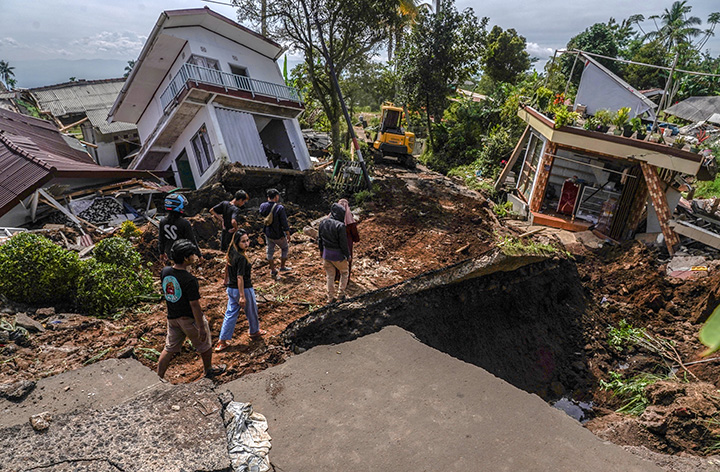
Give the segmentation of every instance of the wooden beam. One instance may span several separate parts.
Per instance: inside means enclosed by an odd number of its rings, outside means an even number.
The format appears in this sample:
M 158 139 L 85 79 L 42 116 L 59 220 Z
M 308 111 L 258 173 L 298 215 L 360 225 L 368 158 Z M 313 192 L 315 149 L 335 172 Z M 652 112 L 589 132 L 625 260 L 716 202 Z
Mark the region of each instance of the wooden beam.
M 536 173 L 537 176 L 530 200 L 530 211 L 537 212 L 541 209 L 550 175 L 554 161 L 554 157 L 557 147 L 553 142 L 548 142 L 544 153 L 542 157 L 539 161 Z
M 31 221 L 34 223 L 36 219 L 37 208 L 39 200 L 39 194 L 37 190 L 33 195 L 32 197 L 31 204 Z
M 89 119 L 87 116 L 82 119 L 74 123 L 64 126 L 58 130 L 62 133 L 66 131 L 67 130 L 79 125 L 88 120 Z
M 495 184 L 495 190 L 498 191 L 505 181 L 509 173 L 513 167 L 517 160 L 524 146 L 523 142 L 524 143 L 528 138 L 530 134 L 530 127 L 531 126 L 527 125 L 520 139 L 516 145 L 508 161 L 502 171 Z
M 47 203 L 54 207 L 60 211 L 72 221 L 78 225 L 82 234 L 86 234 L 82 228 L 82 223 L 80 220 L 61 204 L 54 199 L 48 192 L 41 188 L 36 191 L 47 201 Z
M 99 148 L 98 147 L 98 145 L 84 141 L 85 140 L 77 140 L 82 144 L 91 147 L 95 149 Z
M 659 222 L 670 255 L 674 255 L 674 248 L 679 242 L 679 238 L 676 232 L 670 226 L 671 215 L 665 194 L 662 189 L 662 183 L 657 173 L 657 168 L 641 160 L 640 164 L 647 184 L 649 194 Z

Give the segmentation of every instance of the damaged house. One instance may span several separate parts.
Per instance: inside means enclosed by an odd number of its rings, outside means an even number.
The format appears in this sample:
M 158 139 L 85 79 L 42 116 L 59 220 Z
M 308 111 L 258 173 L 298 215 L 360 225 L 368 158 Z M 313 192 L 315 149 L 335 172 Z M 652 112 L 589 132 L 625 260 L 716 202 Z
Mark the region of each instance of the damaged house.
M 693 176 L 700 180 L 711 180 L 715 176 L 703 164 L 704 158 L 696 153 L 662 144 L 568 126 L 557 127 L 552 120 L 530 106 L 521 106 L 518 114 L 528 125 L 495 186 L 503 185 L 517 161 L 519 171 L 515 180 L 513 192 L 507 196 L 518 211 L 523 212 L 537 224 L 577 231 L 592 229 L 604 237 L 619 241 L 634 238 L 644 220 L 644 231 L 650 238 L 659 239 L 661 233 L 670 252 L 679 241 L 671 216 L 681 197 L 680 191 L 688 190 L 682 176 Z
M 110 112 L 109 122 L 129 122 L 137 125 L 142 147 L 130 165 L 132 169 L 172 171 L 177 185 L 186 188 L 200 188 L 218 170 L 222 162 L 239 163 L 246 167 L 304 170 L 311 168 L 311 161 L 296 117 L 305 109 L 300 94 L 296 89 L 286 86 L 276 61 L 284 51 L 280 45 L 206 8 L 162 12 L 135 65 Z
M 127 168 L 135 151 L 140 147 L 136 125 L 123 122 L 107 123 L 108 112 L 115 101 L 125 81 L 124 78 L 115 79 L 95 80 L 90 81 L 82 80 L 55 85 L 30 89 L 26 92 L 37 106 L 40 113 L 50 116 L 56 123 L 62 132 L 79 125 L 82 132 L 83 138 L 82 142 L 98 165 Z
M 82 193 L 93 194 L 98 187 L 134 179 L 155 179 L 150 172 L 121 169 L 97 165 L 87 153 L 71 147 L 66 141 L 53 123 L 13 112 L 0 109 L 0 203 L 0 228 L 15 228 L 36 220 L 43 213 L 50 211 L 60 211 L 71 221 L 78 222 L 72 200 Z M 148 189 L 147 193 L 157 193 L 160 189 Z M 125 213 L 121 206 L 120 213 Z

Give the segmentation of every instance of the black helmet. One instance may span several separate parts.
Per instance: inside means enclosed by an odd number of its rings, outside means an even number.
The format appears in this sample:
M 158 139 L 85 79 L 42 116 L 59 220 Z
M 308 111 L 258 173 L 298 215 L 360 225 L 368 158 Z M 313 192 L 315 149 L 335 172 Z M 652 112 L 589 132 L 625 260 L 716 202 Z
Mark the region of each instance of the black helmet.
M 183 195 L 177 194 L 170 194 L 165 197 L 164 206 L 166 211 L 174 211 L 183 214 L 185 213 L 185 209 L 188 203 L 187 199 Z

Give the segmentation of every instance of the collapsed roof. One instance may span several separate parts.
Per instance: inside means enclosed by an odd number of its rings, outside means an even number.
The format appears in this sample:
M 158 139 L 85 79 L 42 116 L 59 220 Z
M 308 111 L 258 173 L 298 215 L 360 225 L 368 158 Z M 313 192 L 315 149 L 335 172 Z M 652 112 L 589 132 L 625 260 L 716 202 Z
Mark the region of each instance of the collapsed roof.
M 694 122 L 707 121 L 712 118 L 714 114 L 720 114 L 720 96 L 697 96 L 690 97 L 664 110 L 668 114 L 672 115 L 687 121 Z

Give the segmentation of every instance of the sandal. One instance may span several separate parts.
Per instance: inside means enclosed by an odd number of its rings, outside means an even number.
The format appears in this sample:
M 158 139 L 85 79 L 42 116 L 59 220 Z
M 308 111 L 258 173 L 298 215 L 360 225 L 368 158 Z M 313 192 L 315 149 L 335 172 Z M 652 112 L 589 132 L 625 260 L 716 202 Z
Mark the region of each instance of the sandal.
M 250 334 L 250 338 L 254 339 L 258 339 L 264 337 L 262 336 L 267 335 L 267 331 L 265 330 L 260 329 L 258 332 Z
M 222 340 L 218 342 L 214 349 L 214 352 L 221 352 L 228 348 L 229 347 L 229 343 L 226 341 Z

